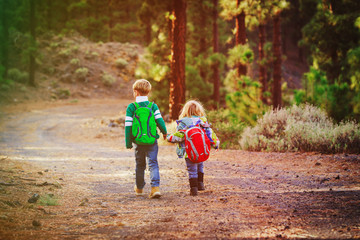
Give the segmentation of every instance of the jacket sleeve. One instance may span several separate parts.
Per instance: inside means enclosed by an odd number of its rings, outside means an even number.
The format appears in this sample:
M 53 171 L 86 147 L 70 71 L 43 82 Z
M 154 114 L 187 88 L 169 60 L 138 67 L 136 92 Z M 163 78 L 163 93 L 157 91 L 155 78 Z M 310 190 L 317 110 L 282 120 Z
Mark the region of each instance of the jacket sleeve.
M 125 140 L 126 148 L 130 149 L 131 147 L 132 149 L 132 144 L 133 140 L 132 131 L 133 117 L 135 109 L 136 108 L 132 105 L 134 104 L 129 104 L 126 111 L 125 124 Z
M 154 113 L 155 121 L 157 125 L 158 129 L 159 128 L 163 135 L 166 135 L 167 133 L 166 124 L 165 126 L 165 121 L 163 119 L 159 109 L 157 105 L 155 103 L 153 109 Z
M 173 143 L 179 143 L 184 141 L 184 133 L 180 131 L 178 131 L 173 134 L 169 134 L 167 137 L 167 141 Z
M 219 139 L 213 130 L 213 129 L 209 127 L 206 132 L 206 133 L 210 140 L 211 144 L 212 147 L 216 149 L 218 149 L 220 145 L 220 141 Z

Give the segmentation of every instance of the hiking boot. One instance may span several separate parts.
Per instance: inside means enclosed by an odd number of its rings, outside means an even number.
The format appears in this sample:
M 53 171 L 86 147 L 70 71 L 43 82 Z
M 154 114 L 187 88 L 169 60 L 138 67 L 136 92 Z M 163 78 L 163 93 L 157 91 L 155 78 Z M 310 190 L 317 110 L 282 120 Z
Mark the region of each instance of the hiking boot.
M 190 180 L 189 178 L 190 188 L 190 195 L 193 196 L 197 196 L 198 194 L 198 179 L 196 178 L 191 178 Z
M 198 190 L 201 191 L 205 190 L 204 184 L 203 181 L 204 177 L 204 173 L 198 172 Z
M 134 189 L 136 196 L 143 196 L 144 195 L 143 190 L 144 189 L 138 189 L 136 185 L 135 184 Z
M 151 194 L 150 192 L 149 198 L 160 198 L 161 196 L 160 190 L 159 187 L 152 187 L 151 190 Z

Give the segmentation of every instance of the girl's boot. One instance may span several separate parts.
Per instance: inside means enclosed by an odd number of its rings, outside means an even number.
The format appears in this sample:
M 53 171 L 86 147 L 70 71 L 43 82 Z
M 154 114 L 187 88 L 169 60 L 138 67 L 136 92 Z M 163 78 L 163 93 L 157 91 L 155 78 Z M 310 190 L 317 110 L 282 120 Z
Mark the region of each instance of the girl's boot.
M 198 194 L 198 179 L 196 178 L 191 178 L 190 180 L 189 178 L 190 188 L 190 195 L 193 196 L 197 196 Z
M 198 190 L 201 191 L 205 190 L 204 185 L 204 173 L 198 172 Z

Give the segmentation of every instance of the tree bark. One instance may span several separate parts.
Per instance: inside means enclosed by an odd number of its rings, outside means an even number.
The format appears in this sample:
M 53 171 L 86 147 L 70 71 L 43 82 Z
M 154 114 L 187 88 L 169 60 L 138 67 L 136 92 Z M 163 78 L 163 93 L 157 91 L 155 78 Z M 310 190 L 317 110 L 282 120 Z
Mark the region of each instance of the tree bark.
M 175 17 L 172 23 L 173 31 L 172 49 L 171 70 L 170 90 L 169 103 L 169 108 L 170 118 L 173 120 L 177 120 L 182 106 L 185 102 L 185 88 L 186 90 L 185 81 L 185 55 L 186 33 L 186 0 L 174 0 L 174 15 Z
M 265 56 L 264 52 L 265 36 L 265 26 L 262 22 L 259 26 L 259 44 L 258 48 L 259 54 L 259 62 L 260 60 L 259 69 L 259 80 L 262 85 L 261 92 L 261 99 L 264 104 L 267 104 L 267 99 L 265 96 L 265 92 L 267 91 L 268 85 L 266 75 L 266 70 L 263 61 Z
M 243 10 L 239 15 L 236 16 L 236 45 L 242 44 L 241 45 L 247 44 L 246 43 L 246 33 L 245 18 L 245 14 Z M 248 74 L 247 73 L 247 69 L 246 65 L 242 64 L 237 65 L 239 77 L 240 76 Z M 237 7 L 239 7 L 241 2 L 244 0 L 237 0 Z
M 204 11 L 203 0 L 200 0 L 199 7 L 199 13 L 198 13 L 200 16 L 200 23 L 199 30 L 201 34 L 200 33 L 199 42 L 199 51 L 197 55 L 198 55 L 202 54 L 206 52 L 206 40 L 205 38 L 206 34 L 202 33 L 202 30 L 206 28 L 206 14 L 208 14 Z M 202 67 L 200 67 L 200 75 L 203 81 L 206 82 L 206 70 Z
M 282 78 L 281 69 L 282 60 L 281 57 L 281 32 L 280 28 L 281 24 L 280 13 L 278 13 L 274 16 L 273 21 L 273 48 L 274 54 L 273 85 L 273 107 L 274 109 L 279 108 L 282 106 L 282 102 L 281 83 L 281 76 Z
M 218 17 L 218 13 L 217 8 L 218 4 L 218 0 L 213 0 L 213 52 L 218 54 L 219 50 L 219 45 L 218 26 L 217 21 Z M 220 102 L 220 86 L 219 67 L 219 63 L 215 63 L 212 67 L 213 71 L 213 81 L 214 81 L 213 85 L 214 89 L 213 95 L 216 106 L 218 109 Z
M 29 76 L 29 83 L 31 86 L 35 86 L 35 55 L 34 57 L 35 52 L 34 47 L 35 49 L 36 36 L 35 29 L 36 25 L 35 20 L 35 0 L 30 0 L 30 32 L 31 36 L 30 45 L 31 49 L 30 53 L 30 57 Z

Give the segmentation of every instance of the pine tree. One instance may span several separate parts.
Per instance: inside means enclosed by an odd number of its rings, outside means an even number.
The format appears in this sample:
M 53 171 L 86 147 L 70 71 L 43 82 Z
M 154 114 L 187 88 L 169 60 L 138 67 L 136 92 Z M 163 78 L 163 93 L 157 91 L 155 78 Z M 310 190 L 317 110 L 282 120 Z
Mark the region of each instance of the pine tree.
M 174 120 L 179 118 L 178 117 L 182 106 L 185 102 L 185 65 L 186 31 L 186 0 L 174 0 L 174 6 L 173 15 L 174 15 L 172 33 L 173 38 L 172 45 L 171 74 L 170 87 L 169 108 L 170 118 Z
M 277 12 L 273 18 L 273 49 L 274 55 L 273 76 L 273 99 L 272 103 L 274 108 L 280 108 L 282 104 L 281 80 L 282 75 L 281 72 L 282 57 L 281 50 L 281 30 L 280 32 L 281 27 L 280 12 Z
M 218 5 L 218 0 L 213 0 L 213 51 L 216 55 L 219 51 L 219 42 L 218 25 L 217 20 L 218 22 L 218 13 L 217 9 Z M 219 63 L 217 62 L 212 65 L 214 86 L 213 95 L 216 106 L 219 106 L 220 100 L 220 84 L 219 67 Z

